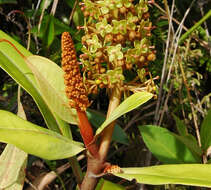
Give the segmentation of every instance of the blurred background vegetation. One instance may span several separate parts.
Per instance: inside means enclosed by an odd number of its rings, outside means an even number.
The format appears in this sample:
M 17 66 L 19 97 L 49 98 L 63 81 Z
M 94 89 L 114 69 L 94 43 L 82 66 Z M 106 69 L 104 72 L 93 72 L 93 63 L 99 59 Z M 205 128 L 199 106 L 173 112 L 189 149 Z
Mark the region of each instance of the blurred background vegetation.
M 176 43 L 169 45 L 165 79 L 162 86 L 163 92 L 159 112 L 156 112 L 156 100 L 152 100 L 150 103 L 139 109 L 133 111 L 126 116 L 121 118 L 118 123 L 124 130 L 128 136 L 125 144 L 113 142 L 108 158 L 115 164 L 126 167 L 130 166 L 145 166 L 159 161 L 152 157 L 145 146 L 138 131 L 137 126 L 145 124 L 151 124 L 155 123 L 165 127 L 172 131 L 176 132 L 175 122 L 173 118 L 173 113 L 186 123 L 190 132 L 195 135 L 194 125 L 192 120 L 193 116 L 187 94 L 189 90 L 197 119 L 199 125 L 210 107 L 211 87 L 211 39 L 210 35 L 211 29 L 211 20 L 210 18 L 190 34 L 183 43 L 179 44 L 178 50 L 175 53 Z M 0 29 L 8 34 L 34 54 L 45 56 L 60 65 L 61 55 L 61 51 L 60 40 L 62 32 L 67 31 L 72 35 L 78 56 L 81 54 L 80 48 L 82 48 L 81 39 L 83 35 L 83 31 L 76 28 L 83 25 L 83 14 L 77 0 L 41 0 L 37 1 L 27 0 L 23 1 L 19 0 L 0 0 Z M 158 76 L 161 78 L 155 81 L 158 88 L 161 87 L 161 80 L 163 65 L 165 60 L 167 37 L 168 39 L 169 22 L 166 10 L 165 1 L 157 0 L 154 5 L 150 5 L 150 17 L 152 22 L 156 27 L 152 32 L 151 40 L 156 50 L 156 60 L 150 63 L 148 68 L 154 77 Z M 169 37 L 170 43 L 177 37 L 175 33 L 191 3 L 193 4 L 188 15 L 184 22 L 184 26 L 181 34 L 196 24 L 211 8 L 211 0 L 199 0 L 195 1 L 189 0 L 183 1 L 175 0 L 172 31 L 174 30 Z M 17 91 L 18 85 L 4 71 L 0 69 L 0 109 L 6 110 L 17 113 Z M 27 175 L 28 180 L 32 180 L 34 176 L 38 176 L 41 172 L 46 171 L 54 170 L 65 163 L 62 161 L 55 161 L 51 162 L 43 161 L 31 156 L 29 160 Z M 21 98 L 28 120 L 45 127 L 43 119 L 31 97 L 23 90 Z M 104 113 L 106 112 L 108 105 L 106 90 L 101 90 L 98 95 L 90 97 L 93 100 L 91 108 Z M 68 169 L 50 188 L 57 189 L 62 189 L 62 184 L 74 184 L 74 178 Z M 188 87 L 184 83 L 182 73 L 180 67 L 180 62 L 183 68 Z M 74 138 L 80 138 L 77 128 L 73 128 Z M 172 5 L 172 1 L 168 1 L 169 12 Z M 156 123 L 155 121 L 155 114 L 160 114 Z M 81 163 L 82 165 L 86 162 L 82 159 Z M 169 77 L 168 76 L 169 70 L 171 70 Z M 159 190 L 164 187 L 158 187 Z

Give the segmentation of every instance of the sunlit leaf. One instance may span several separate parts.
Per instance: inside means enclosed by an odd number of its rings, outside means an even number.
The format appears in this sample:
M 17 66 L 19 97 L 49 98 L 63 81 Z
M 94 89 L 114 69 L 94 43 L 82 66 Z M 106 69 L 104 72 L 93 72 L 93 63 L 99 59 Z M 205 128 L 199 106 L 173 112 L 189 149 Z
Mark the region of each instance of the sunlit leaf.
M 8 144 L 4 150 L 0 157 L 0 166 L 1 164 L 0 171 L 0 189 L 5 189 L 10 190 L 11 189 L 21 190 L 23 186 L 25 177 L 25 170 L 27 162 L 27 154 L 23 151 L 15 147 L 14 145 Z M 1 128 L 0 130 L 1 132 Z
M 36 81 L 31 71 L 28 67 L 25 61 L 14 48 L 9 44 L 5 42 L 1 42 L 0 45 L 0 67 L 6 71 L 10 76 L 28 92 L 33 98 L 37 104 L 46 122 L 48 127 L 51 129 L 59 132 L 58 125 L 58 124 L 53 114 L 45 103 L 36 84 Z M 0 31 L 0 38 L 3 39 L 9 40 L 24 56 L 29 56 L 32 54 L 10 37 L 4 33 L 5 32 Z
M 123 171 L 123 173 L 115 174 L 117 176 L 124 178 L 128 180 L 136 179 L 138 183 L 147 184 L 157 185 L 168 184 L 179 184 L 195 186 L 207 187 L 211 187 L 211 164 L 178 164 L 176 165 L 164 165 L 148 167 L 138 168 L 121 168 Z
M 57 133 L 47 129 L 38 126 L 26 121 L 19 117 L 9 112 L 5 111 L 0 111 L 0 141 L 3 142 L 12 144 L 23 150 L 28 153 L 46 159 L 51 160 L 62 159 L 70 157 L 75 155 L 83 150 L 82 144 L 71 140 Z
M 106 127 L 112 122 L 121 116 L 130 111 L 138 107 L 146 102 L 154 96 L 150 93 L 146 92 L 139 92 L 132 95 L 122 102 L 111 114 L 109 118 L 105 120 L 105 121 L 97 131 L 96 130 L 96 135 L 99 135 L 105 128 Z
M 75 109 L 71 109 L 68 103 L 68 100 L 65 93 L 65 88 L 63 76 L 64 74 L 63 70 L 57 65 L 53 62 L 46 58 L 39 56 L 30 56 L 27 58 L 27 62 L 33 73 L 36 79 L 41 92 L 46 103 L 52 111 L 56 113 L 59 117 L 65 121 L 69 122 L 67 123 L 77 124 L 77 118 Z

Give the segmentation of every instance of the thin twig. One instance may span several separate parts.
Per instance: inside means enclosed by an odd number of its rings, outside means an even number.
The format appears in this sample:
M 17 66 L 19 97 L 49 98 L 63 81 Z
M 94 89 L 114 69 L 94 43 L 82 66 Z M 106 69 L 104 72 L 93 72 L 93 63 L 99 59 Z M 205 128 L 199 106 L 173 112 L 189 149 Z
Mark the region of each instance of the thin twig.
M 168 91 L 167 97 L 165 99 L 163 110 L 161 113 L 160 120 L 158 125 L 160 126 L 162 122 L 164 115 L 165 111 L 166 112 L 168 105 L 168 101 L 171 94 L 172 89 L 173 85 L 173 83 L 171 83 L 170 88 Z
M 173 0 L 172 4 L 170 20 L 169 22 L 168 35 L 166 45 L 165 53 L 164 62 L 162 70 L 161 80 L 160 85 L 158 97 L 155 113 L 154 122 L 155 126 L 158 122 L 159 118 L 159 111 L 161 102 L 163 87 L 166 73 L 166 69 L 168 54 L 169 47 L 170 41 L 171 29 L 172 25 L 172 21 L 174 9 L 175 0 Z
M 58 2 L 58 0 L 54 0 L 53 3 L 51 10 L 51 15 L 53 15 L 54 17 L 55 14 Z
M 211 17 L 211 10 L 209 10 L 205 16 L 192 27 L 185 33 L 182 35 L 179 41 L 179 44 L 182 44 L 187 37 L 196 29 L 199 27 L 197 26 L 199 26 L 204 22 L 210 17 Z
M 199 42 L 200 45 L 210 51 L 211 49 L 209 46 L 209 44 L 205 41 L 200 39 L 196 36 L 192 36 L 192 38 L 198 42 Z M 162 13 L 164 14 L 162 15 L 166 15 L 166 11 L 155 2 L 154 4 L 161 12 Z M 172 18 L 172 19 L 175 23 L 179 25 L 180 23 L 178 20 L 173 17 Z M 187 32 L 189 29 L 183 25 L 184 26 L 182 26 L 185 31 Z M 161 18 L 168 19 L 168 17 L 164 16 Z
M 40 5 L 41 1 L 42 0 L 38 0 L 38 2 L 35 9 L 32 19 L 34 19 L 36 15 Z
M 69 26 L 71 22 L 75 11 L 76 7 L 78 3 L 78 0 L 75 1 L 75 2 L 72 10 L 69 18 L 68 24 Z
M 41 14 L 40 19 L 38 25 L 38 34 L 39 34 L 42 21 L 42 20 L 44 16 L 45 9 L 46 9 L 48 5 L 48 1 L 46 0 L 45 1 Z
M 194 106 L 192 100 L 192 98 L 190 94 L 190 91 L 187 81 L 184 71 L 182 64 L 182 60 L 179 60 L 178 62 L 179 64 L 183 79 L 185 87 L 186 87 L 187 91 L 188 99 L 190 103 L 191 109 L 193 115 L 193 119 L 196 132 L 197 140 L 200 147 L 201 147 L 201 142 L 199 130 L 197 122 L 197 118 L 194 110 Z M 181 59 L 181 56 L 178 57 Z
M 139 118 L 139 117 L 143 112 L 145 110 L 155 105 L 156 103 L 157 102 L 152 102 L 154 103 L 149 104 L 141 109 L 138 113 L 133 116 L 126 126 L 125 125 L 124 131 L 127 131 L 133 124 L 142 119 L 143 119 L 143 117 L 149 116 L 145 114 L 143 115 L 141 115 L 143 116 Z
M 173 64 L 176 56 L 177 49 L 179 45 L 179 41 L 182 31 L 183 27 L 182 27 L 185 20 L 193 5 L 195 1 L 196 0 L 193 0 L 186 12 L 177 30 L 174 35 L 172 42 L 170 46 L 171 48 L 169 52 L 171 53 L 173 48 L 174 48 L 173 57 L 172 57 L 168 73 L 166 81 L 167 86 L 168 86 L 168 82 L 170 78 L 171 73 Z M 165 97 L 167 96 L 163 95 L 162 96 L 162 97 L 160 101 L 160 105 L 163 105 L 164 99 L 165 100 L 165 103 L 166 104 L 167 104 L 166 100 L 165 99 L 166 99 Z M 159 122 L 161 125 L 162 121 L 162 120 L 160 120 Z M 170 55 L 170 54 L 166 56 L 169 57 L 170 57 Z M 157 123 L 159 119 L 160 118 L 158 118 Z

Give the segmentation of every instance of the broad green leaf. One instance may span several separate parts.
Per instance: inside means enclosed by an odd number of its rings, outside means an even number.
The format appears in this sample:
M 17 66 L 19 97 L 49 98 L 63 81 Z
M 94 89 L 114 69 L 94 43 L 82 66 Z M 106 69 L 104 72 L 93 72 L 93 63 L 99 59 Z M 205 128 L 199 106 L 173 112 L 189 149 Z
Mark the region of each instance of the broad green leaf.
M 201 148 L 199 146 L 196 140 L 192 135 L 180 136 L 173 133 L 174 136 L 179 140 L 186 145 L 193 154 L 198 161 L 199 162 L 201 162 L 201 157 L 202 153 L 203 153 Z
M 112 122 L 121 116 L 130 111 L 134 109 L 143 104 L 153 97 L 154 96 L 150 93 L 146 92 L 139 92 L 132 95 L 123 101 L 112 113 L 109 118 L 108 117 L 105 121 L 96 132 L 96 135 L 99 135 L 105 128 L 106 127 Z
M 17 1 L 15 0 L 0 0 L 0 5 L 3 4 L 17 4 Z
M 125 190 L 125 187 L 122 186 L 118 184 L 116 184 L 102 178 L 101 178 L 95 190 Z
M 175 115 L 173 115 L 174 119 L 176 122 L 177 129 L 180 135 L 185 136 L 188 134 L 187 128 L 185 124 Z
M 56 121 L 55 117 L 48 107 L 45 103 L 41 95 L 37 85 L 34 77 L 31 71 L 28 67 L 25 61 L 11 45 L 5 42 L 1 42 L 0 45 L 0 67 L 6 71 L 15 81 L 19 84 L 32 96 L 39 108 L 46 122 L 48 127 L 53 130 L 59 132 L 58 125 Z M 5 32 L 0 31 L 0 38 L 3 39 L 9 40 L 13 45 L 15 45 L 18 50 L 25 56 L 29 56 L 32 54 L 10 37 L 4 33 Z
M 54 18 L 51 14 L 48 18 L 46 25 L 45 24 L 44 34 L 42 38 L 44 44 L 48 47 L 51 45 L 54 39 L 54 19 L 52 18 Z
M 15 147 L 14 145 L 8 144 L 4 150 L 0 157 L 0 166 L 1 164 L 0 171 L 0 189 L 11 190 L 22 190 L 24 182 L 25 176 L 25 170 L 27 162 L 27 154 L 23 151 Z M 1 132 L 1 128 L 0 130 Z
M 0 141 L 3 142 L 12 144 L 30 154 L 35 155 L 42 158 L 50 160 L 62 159 L 70 157 L 75 155 L 83 150 L 82 144 L 71 140 L 53 131 L 43 128 L 24 120 L 21 118 L 9 112 L 5 111 L 0 111 Z
M 46 58 L 39 56 L 29 56 L 27 59 L 27 63 L 28 65 L 31 69 L 36 79 L 41 92 L 44 99 L 46 103 L 52 111 L 52 112 L 56 112 L 56 113 L 60 118 L 69 123 L 73 124 L 77 124 L 77 115 L 75 109 L 71 109 L 68 103 L 68 100 L 65 93 L 65 88 L 63 76 L 64 74 L 63 70 L 57 65 L 53 62 Z
M 211 165 L 209 164 L 178 164 L 176 165 L 164 165 L 148 167 L 138 168 L 121 168 L 123 171 L 123 173 L 115 174 L 114 175 L 124 178 L 128 180 L 136 179 L 138 183 L 157 185 L 168 184 L 180 184 L 193 186 L 210 187 L 211 187 Z
M 200 134 L 201 138 L 202 147 L 205 152 L 207 149 L 211 144 L 211 134 L 210 136 L 211 132 L 211 109 L 210 109 L 204 119 L 202 123 Z
M 88 118 L 92 125 L 96 127 L 97 128 L 105 121 L 106 117 L 106 116 L 99 112 L 89 109 L 88 108 L 87 113 Z M 116 141 L 116 142 L 128 145 L 129 143 L 128 138 L 126 134 L 121 127 L 117 124 L 115 124 L 115 126 L 112 136 L 112 140 Z
M 146 145 L 153 154 L 157 159 L 164 163 L 172 164 L 176 164 L 176 163 L 180 164 L 185 163 L 197 163 L 199 160 L 196 159 L 193 155 L 191 151 L 177 138 L 176 138 L 174 134 L 166 129 L 161 127 L 148 125 L 149 126 L 140 126 L 139 129 Z
M 200 156 L 202 155 L 202 151 L 200 147 L 199 147 L 197 142 L 195 138 L 195 137 L 188 133 L 188 131 L 186 125 L 175 115 L 173 115 L 174 118 L 176 122 L 177 129 L 180 135 L 181 136 L 174 134 L 176 138 L 177 138 L 187 146 L 191 151 L 194 155 L 196 159 L 200 161 Z

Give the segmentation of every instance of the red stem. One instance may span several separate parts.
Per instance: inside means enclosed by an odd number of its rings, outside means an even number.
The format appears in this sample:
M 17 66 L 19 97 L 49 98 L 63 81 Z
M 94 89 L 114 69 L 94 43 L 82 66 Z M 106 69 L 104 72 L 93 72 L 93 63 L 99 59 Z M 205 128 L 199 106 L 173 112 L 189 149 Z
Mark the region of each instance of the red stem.
M 77 113 L 79 120 L 79 126 L 78 124 L 80 131 L 80 133 L 83 139 L 83 141 L 86 147 L 92 155 L 92 156 L 97 157 L 98 153 L 98 148 L 96 144 L 94 142 L 94 137 L 93 130 L 89 122 L 85 111 L 80 111 L 82 110 L 77 109 Z

